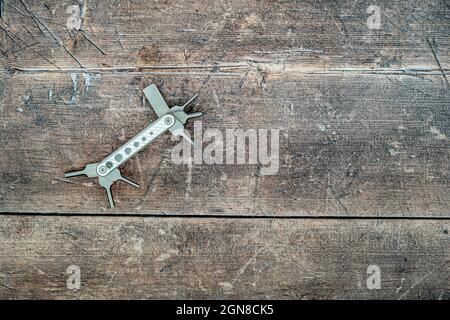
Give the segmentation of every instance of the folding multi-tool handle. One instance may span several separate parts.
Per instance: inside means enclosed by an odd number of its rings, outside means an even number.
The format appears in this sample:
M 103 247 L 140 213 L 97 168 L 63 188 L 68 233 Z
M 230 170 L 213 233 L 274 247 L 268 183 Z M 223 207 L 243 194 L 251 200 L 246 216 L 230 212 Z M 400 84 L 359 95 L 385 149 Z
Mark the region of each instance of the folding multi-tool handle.
M 97 167 L 97 174 L 100 176 L 105 176 L 132 157 L 150 143 L 172 127 L 175 123 L 175 117 L 171 114 L 166 114 L 155 121 L 126 143 L 103 160 Z

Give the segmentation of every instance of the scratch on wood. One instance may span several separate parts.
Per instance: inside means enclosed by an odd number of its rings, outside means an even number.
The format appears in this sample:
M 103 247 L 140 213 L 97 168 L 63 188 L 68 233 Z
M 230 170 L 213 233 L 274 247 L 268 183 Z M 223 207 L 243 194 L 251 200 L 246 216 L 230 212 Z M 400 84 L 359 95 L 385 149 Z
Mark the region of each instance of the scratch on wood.
M 45 29 L 57 43 L 60 46 L 74 59 L 81 68 L 84 68 L 80 61 L 76 58 L 58 37 L 53 33 L 49 27 L 45 24 L 31 11 L 29 9 L 25 3 L 24 4 L 23 0 L 19 0 L 24 7 L 25 9 L 33 19 Z
M 7 36 L 9 38 L 14 42 L 20 46 L 18 47 L 22 47 L 21 45 L 17 43 L 16 39 L 32 50 L 35 53 L 41 57 L 46 61 L 53 65 L 56 69 L 53 70 L 60 70 L 61 68 L 54 63 L 43 55 L 43 54 L 36 50 L 31 47 L 33 46 L 27 45 L 29 44 L 13 32 L 8 30 L 7 29 L 0 26 L 0 28 Z
M 386 14 L 382 13 L 382 15 L 385 20 L 396 28 L 400 31 L 405 33 L 406 34 L 410 31 L 406 29 L 401 27 L 394 23 L 392 21 Z
M 435 47 L 435 42 L 433 39 L 433 45 L 431 42 L 428 37 L 426 39 L 429 45 L 430 49 L 437 64 L 442 73 L 442 75 L 446 83 L 448 89 L 450 89 L 450 84 L 447 78 L 446 74 L 443 69 L 439 59 L 436 52 Z
M 443 266 L 449 262 L 449 260 L 446 260 L 434 269 L 429 272 L 424 276 L 417 281 L 406 291 L 397 299 L 400 300 L 407 296 L 407 294 L 413 290 L 416 286 L 422 282 L 437 271 Z
M 75 182 L 67 179 L 56 177 L 53 179 L 67 183 L 76 184 L 78 183 Z
M 341 27 L 346 39 L 348 39 L 351 49 L 354 50 L 350 40 L 349 33 L 346 26 L 345 22 L 341 16 L 340 13 L 340 9 L 333 1 L 331 4 L 334 10 L 335 14 L 334 16 L 336 17 L 341 25 Z
M 0 283 L 0 287 L 1 286 L 10 290 L 17 291 L 17 290 L 3 283 Z
M 64 232 L 58 232 L 55 234 L 59 234 L 66 235 L 73 240 L 77 240 L 78 238 L 77 236 L 72 233 L 67 231 L 62 231 Z
M 152 188 L 155 187 L 156 184 L 154 182 L 156 179 L 160 174 L 162 166 L 166 158 L 163 157 L 158 164 L 153 174 L 148 181 L 146 189 L 144 193 L 141 197 L 140 199 L 140 203 L 138 207 L 136 207 L 140 209 L 146 198 L 152 191 Z
M 250 264 L 251 263 L 255 260 L 258 255 L 265 247 L 266 246 L 264 246 L 255 251 L 255 252 L 250 259 L 241 266 L 238 271 L 232 282 L 233 283 L 244 273 Z
M 333 196 L 336 201 L 344 211 L 344 212 L 347 216 L 349 212 L 347 208 L 342 202 L 340 198 L 344 195 L 339 196 L 336 192 L 333 186 L 331 185 L 330 184 L 330 189 Z
M 390 77 L 392 76 L 387 76 L 387 79 L 392 82 L 394 82 L 405 88 L 413 90 L 419 92 L 424 95 L 428 97 L 429 97 L 432 96 L 427 93 L 414 87 L 405 85 L 403 82 L 397 79 Z
M 35 38 L 35 37 L 23 23 L 22 26 L 27 32 L 30 36 L 30 37 Z
M 8 3 L 5 3 L 6 6 L 12 9 L 19 14 L 25 17 L 27 15 L 25 14 L 15 7 Z
M 80 30 L 81 33 L 88 42 L 90 43 L 98 50 L 104 55 L 106 55 L 106 53 L 95 43 L 87 36 L 84 30 Z
M 117 37 L 117 41 L 122 50 L 122 51 L 126 51 L 125 50 L 120 39 L 120 35 L 121 36 L 119 32 L 117 30 L 115 26 L 114 28 L 114 32 Z

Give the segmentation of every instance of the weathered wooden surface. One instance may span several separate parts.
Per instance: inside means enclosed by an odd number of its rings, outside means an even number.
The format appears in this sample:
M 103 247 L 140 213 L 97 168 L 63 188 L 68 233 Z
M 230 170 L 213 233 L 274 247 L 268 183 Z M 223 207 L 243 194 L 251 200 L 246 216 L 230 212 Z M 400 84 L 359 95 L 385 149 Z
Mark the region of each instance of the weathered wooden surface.
M 297 75 L 291 79 L 268 76 L 262 91 L 256 78 L 224 75 L 213 77 L 204 83 L 208 76 L 199 75 L 95 74 L 27 74 L 17 73 L 10 78 L 3 106 L 1 136 L 5 151 L 0 165 L 3 176 L 0 182 L 1 211 L 12 212 L 30 211 L 51 212 L 102 212 L 107 206 L 105 192 L 94 180 L 83 177 L 62 181 L 63 172 L 80 168 L 87 163 L 99 161 L 146 126 L 155 116 L 148 103 L 143 101 L 142 88 L 151 83 L 158 83 L 171 103 L 178 103 L 195 92 L 200 92 L 197 109 L 208 112 L 202 120 L 204 128 L 219 128 L 223 133 L 228 128 L 280 128 L 279 172 L 272 176 L 258 176 L 258 166 L 229 164 L 219 165 L 193 164 L 191 169 L 184 165 L 173 164 L 170 149 L 176 145 L 167 134 L 124 166 L 126 174 L 142 186 L 138 190 L 123 184 L 115 184 L 113 189 L 118 205 L 115 211 L 176 214 L 191 213 L 206 214 L 289 215 L 448 216 L 450 196 L 449 173 L 449 97 L 440 77 L 423 79 L 406 76 L 360 75 Z M 85 78 L 98 76 L 87 87 Z
M 448 219 L 449 215 L 450 95 L 450 5 L 444 0 L 410 1 L 186 1 L 84 1 L 78 17 L 74 1 L 4 0 L 0 28 L 0 228 L 0 298 L 331 298 L 450 299 Z M 138 190 L 119 183 L 113 187 L 117 208 L 108 210 L 105 191 L 89 178 L 61 179 L 65 171 L 81 168 L 87 163 L 100 160 L 156 118 L 142 94 L 143 87 L 155 82 L 170 104 L 181 104 L 197 92 L 201 93 L 194 109 L 208 112 L 202 120 L 203 129 L 280 129 L 279 172 L 274 176 L 262 176 L 257 165 L 174 165 L 170 152 L 176 144 L 167 134 L 123 167 L 125 174 L 142 185 Z M 66 289 L 66 267 L 75 264 L 81 267 L 83 289 L 73 291 Z M 366 288 L 367 266 L 378 265 L 382 272 L 382 288 L 376 291 Z M 379 6 L 383 15 L 380 31 L 367 28 L 367 7 L 373 3 Z M 275 216 L 304 216 L 312 219 L 271 219 Z M 385 219 L 347 219 L 343 217 L 381 217 Z M 256 220 L 231 217 L 262 216 Z M 151 217 L 125 216 L 132 213 Z M 410 219 L 429 216 L 431 220 Z M 52 213 L 69 215 L 56 218 Z
M 83 217 L 46 217 L 2 216 L 0 220 L 1 261 L 0 280 L 0 298 L 7 298 L 208 298 L 333 299 L 356 298 L 421 299 L 450 299 L 449 221 L 367 220 L 301 220 L 246 219 Z M 65 283 L 70 275 L 65 271 L 72 264 L 80 267 L 82 285 L 80 290 L 68 290 Z M 367 289 L 368 265 L 377 265 L 381 271 L 381 289 Z
M 0 210 L 4 212 L 103 212 L 106 206 L 104 191 L 86 179 L 75 179 L 70 183 L 59 180 L 65 171 L 80 168 L 88 162 L 99 161 L 146 125 L 154 116 L 142 94 L 142 88 L 156 82 L 170 103 L 180 103 L 199 91 L 198 109 L 208 113 L 202 120 L 204 128 L 280 129 L 280 168 L 276 176 L 260 176 L 256 165 L 194 165 L 190 168 L 172 163 L 169 151 L 174 144 L 167 135 L 125 166 L 125 172 L 143 186 L 139 191 L 120 184 L 113 187 L 120 212 L 180 214 L 184 213 L 266 215 L 449 216 L 449 126 L 448 45 L 448 6 L 443 1 L 429 1 L 419 4 L 404 2 L 382 6 L 383 28 L 375 34 L 366 27 L 367 3 L 357 1 L 341 5 L 334 2 L 292 2 L 238 5 L 232 2 L 212 4 L 194 3 L 188 7 L 173 3 L 144 6 L 137 1 L 87 2 L 82 6 L 83 28 L 77 34 L 63 13 L 71 3 L 8 1 L 5 6 L 4 46 L 10 45 L 3 58 L 11 73 L 6 85 L 1 117 L 1 140 L 5 150 L 1 164 Z M 35 38 L 35 45 L 29 48 L 18 45 L 15 36 Z M 104 55 L 89 40 L 95 39 Z M 262 60 L 248 55 L 263 55 Z M 81 69 L 76 60 L 89 69 Z M 179 19 L 168 19 L 174 13 Z
M 381 68 L 438 68 L 428 40 L 438 54 L 442 68 L 449 68 L 450 23 L 448 2 L 444 0 L 410 1 L 333 1 L 329 0 L 311 1 L 243 1 L 239 0 L 187 1 L 172 0 L 166 1 L 84 1 L 79 15 L 67 12 L 77 1 L 65 0 L 31 1 L 9 0 L 4 7 L 4 15 L 9 24 L 8 30 L 20 36 L 21 40 L 5 38 L 2 44 L 15 53 L 7 57 L 12 66 L 25 68 L 30 67 L 108 67 L 197 64 L 233 62 L 267 62 L 277 64 L 299 64 L 304 68 L 322 69 L 350 67 Z M 369 30 L 366 24 L 368 18 L 367 7 L 375 4 L 380 7 L 382 21 L 381 30 Z M 81 17 L 81 31 L 75 32 L 76 23 L 69 17 Z

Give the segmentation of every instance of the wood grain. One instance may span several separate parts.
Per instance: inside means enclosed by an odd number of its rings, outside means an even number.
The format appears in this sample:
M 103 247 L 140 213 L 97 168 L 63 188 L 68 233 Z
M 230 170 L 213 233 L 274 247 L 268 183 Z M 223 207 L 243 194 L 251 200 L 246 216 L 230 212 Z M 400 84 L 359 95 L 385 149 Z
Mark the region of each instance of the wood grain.
M 450 299 L 449 257 L 450 185 L 450 83 L 450 8 L 447 0 L 406 1 L 366 0 L 338 1 L 280 1 L 222 0 L 202 1 L 84 0 L 82 5 L 70 0 L 9 0 L 4 2 L 0 27 L 0 299 L 145 298 L 292 299 Z M 105 191 L 88 178 L 62 179 L 64 172 L 82 168 L 86 163 L 99 161 L 156 118 L 141 90 L 154 82 L 171 105 L 182 104 L 195 93 L 201 94 L 193 110 L 207 112 L 202 119 L 203 129 L 280 129 L 279 170 L 275 176 L 263 176 L 259 165 L 174 165 L 171 152 L 177 143 L 166 134 L 123 167 L 124 174 L 141 185 L 139 190 L 120 183 L 113 186 L 117 209 L 108 209 Z M 77 265 L 81 268 L 82 290 L 67 290 L 67 266 Z M 379 265 L 383 282 L 379 290 L 366 288 L 368 265 Z M 375 3 L 381 9 L 381 29 L 369 30 L 367 8 Z M 186 128 L 193 133 L 193 123 Z
M 1 212 L 80 212 L 103 213 L 107 206 L 105 193 L 95 180 L 82 177 L 61 181 L 64 172 L 81 168 L 87 163 L 99 161 L 147 125 L 155 116 L 142 94 L 142 88 L 156 82 L 170 104 L 180 104 L 195 93 L 201 92 L 195 109 L 207 112 L 202 121 L 204 129 L 218 128 L 225 136 L 225 130 L 231 128 L 252 129 L 280 129 L 279 172 L 272 176 L 260 176 L 257 165 L 225 164 L 221 165 L 195 164 L 190 168 L 172 163 L 171 149 L 178 144 L 166 134 L 123 167 L 125 174 L 140 184 L 139 190 L 120 183 L 113 186 L 118 206 L 115 212 L 127 212 L 161 214 L 219 214 L 333 216 L 449 216 L 449 98 L 441 76 L 418 77 L 375 75 L 334 75 L 298 74 L 287 79 L 274 74 L 268 74 L 262 88 L 256 75 L 236 76 L 231 73 L 220 75 L 173 75 L 100 73 L 96 74 L 61 73 L 17 73 L 10 78 L 1 116 L 1 141 L 5 151 L 1 165 L 0 196 Z M 191 123 L 187 131 L 194 132 Z
M 2 244 L 0 255 L 0 298 L 159 298 L 200 299 L 204 298 L 325 299 L 446 299 L 450 299 L 449 221 L 365 220 L 330 220 L 216 219 L 97 217 L 59 217 L 1 216 L 0 221 L 0 240 Z M 81 267 L 81 290 L 68 290 L 66 268 L 72 264 Z M 378 265 L 381 271 L 381 289 L 367 289 L 368 265 Z
M 191 1 L 144 1 L 140 0 L 120 1 L 85 1 L 78 16 L 82 20 L 81 31 L 77 31 L 70 19 L 73 15 L 71 8 L 76 2 L 68 0 L 50 0 L 45 2 L 10 0 L 5 7 L 4 18 L 9 24 L 7 29 L 21 39 L 4 36 L 2 45 L 10 50 L 6 52 L 8 63 L 15 67 L 97 67 L 106 68 L 169 65 L 174 66 L 194 64 L 268 62 L 280 65 L 299 64 L 306 68 L 321 69 L 353 67 L 406 69 L 413 68 L 439 69 L 427 40 L 438 55 L 442 68 L 450 68 L 448 3 L 443 0 L 409 1 L 376 1 L 381 11 L 381 27 L 378 31 L 369 29 L 367 23 L 369 16 L 366 9 L 375 2 L 367 0 L 339 1 L 322 0 L 318 1 L 240 1 L 235 0 Z

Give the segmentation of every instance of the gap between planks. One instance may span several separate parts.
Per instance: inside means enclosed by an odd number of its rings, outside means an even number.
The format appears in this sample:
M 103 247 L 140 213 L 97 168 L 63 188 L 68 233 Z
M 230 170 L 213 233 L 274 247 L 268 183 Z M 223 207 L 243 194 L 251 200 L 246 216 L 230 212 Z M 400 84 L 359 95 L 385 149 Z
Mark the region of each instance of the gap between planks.
M 378 75 L 398 75 L 421 76 L 429 75 L 434 76 L 441 76 L 450 75 L 450 69 L 442 68 L 417 67 L 396 69 L 384 68 L 332 68 L 328 69 L 313 67 L 307 67 L 299 65 L 289 66 L 271 63 L 250 62 L 248 63 L 201 65 L 171 65 L 137 66 L 100 67 L 78 68 L 29 67 L 28 68 L 16 67 L 7 68 L 10 74 L 19 73 L 83 73 L 87 72 L 94 73 L 126 73 L 172 75 L 205 75 L 228 76 L 235 76 L 244 77 L 248 71 L 253 69 L 257 72 L 261 72 L 261 68 L 264 73 L 269 74 L 321 74 L 325 75 L 332 74 L 347 74 Z M 245 72 L 231 72 L 227 70 L 242 70 Z
M 413 216 L 409 217 L 405 216 L 360 216 L 356 215 L 336 216 L 327 215 L 307 216 L 298 216 L 292 215 L 274 216 L 252 215 L 226 214 L 173 214 L 163 213 L 159 214 L 153 213 L 128 213 L 124 212 L 104 213 L 89 213 L 75 212 L 71 213 L 47 212 L 0 212 L 0 216 L 25 216 L 48 217 L 96 217 L 109 218 L 113 217 L 146 218 L 184 219 L 188 218 L 191 219 L 233 219 L 256 220 L 332 220 L 406 220 L 410 221 L 415 220 L 428 220 L 432 221 L 437 220 L 450 220 L 450 217 L 440 216 Z

